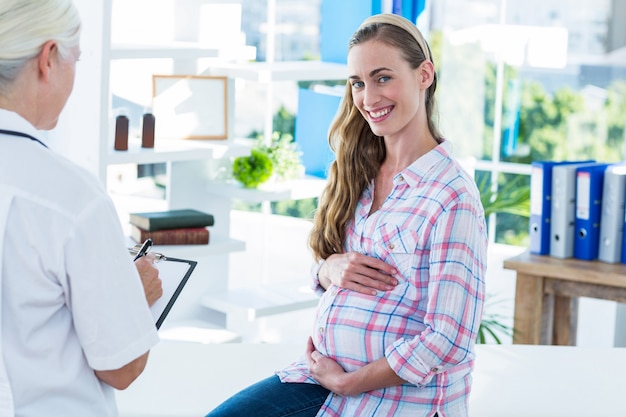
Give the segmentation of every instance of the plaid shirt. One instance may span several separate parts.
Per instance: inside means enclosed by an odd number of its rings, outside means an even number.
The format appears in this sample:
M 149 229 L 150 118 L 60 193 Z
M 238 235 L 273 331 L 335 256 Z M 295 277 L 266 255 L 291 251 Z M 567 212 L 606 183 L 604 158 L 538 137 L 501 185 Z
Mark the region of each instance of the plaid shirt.
M 378 258 L 397 268 L 399 284 L 393 290 L 372 296 L 332 286 L 325 292 L 315 283 L 322 296 L 318 308 L 313 337 L 316 348 L 319 352 L 335 360 L 349 373 L 385 356 L 393 370 L 408 383 L 349 397 L 330 394 L 317 416 L 433 416 L 437 411 L 440 417 L 468 415 L 468 401 L 474 357 L 474 345 L 482 314 L 487 245 L 486 225 L 479 195 L 473 180 L 449 155 L 449 142 L 444 142 L 419 159 L 395 177 L 393 190 L 379 210 L 369 216 L 374 191 L 373 182 L 364 192 L 356 208 L 356 216 L 348 225 L 344 250 L 358 252 Z M 315 382 L 309 375 L 305 357 L 278 373 L 283 382 Z

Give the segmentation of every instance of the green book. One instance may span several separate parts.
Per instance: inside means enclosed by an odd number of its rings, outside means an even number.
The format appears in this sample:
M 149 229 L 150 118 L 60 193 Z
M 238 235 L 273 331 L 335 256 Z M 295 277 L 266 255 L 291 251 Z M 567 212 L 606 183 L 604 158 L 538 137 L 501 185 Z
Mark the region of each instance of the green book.
M 173 210 L 154 212 L 130 213 L 129 222 L 134 225 L 146 231 L 151 231 L 171 229 L 184 228 L 206 227 L 214 225 L 214 219 L 213 215 L 192 209 L 180 209 Z

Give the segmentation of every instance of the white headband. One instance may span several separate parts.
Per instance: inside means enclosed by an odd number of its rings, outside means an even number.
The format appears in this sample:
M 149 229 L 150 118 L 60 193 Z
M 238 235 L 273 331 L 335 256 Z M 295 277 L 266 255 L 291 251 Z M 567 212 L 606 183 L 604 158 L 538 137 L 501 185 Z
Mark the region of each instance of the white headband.
M 390 24 L 402 28 L 412 36 L 416 40 L 424 55 L 426 60 L 432 61 L 429 49 L 425 40 L 416 25 L 411 22 L 407 19 L 401 16 L 393 14 L 377 14 L 379 15 L 374 15 L 366 19 L 359 28 L 359 30 L 364 27 L 373 24 Z

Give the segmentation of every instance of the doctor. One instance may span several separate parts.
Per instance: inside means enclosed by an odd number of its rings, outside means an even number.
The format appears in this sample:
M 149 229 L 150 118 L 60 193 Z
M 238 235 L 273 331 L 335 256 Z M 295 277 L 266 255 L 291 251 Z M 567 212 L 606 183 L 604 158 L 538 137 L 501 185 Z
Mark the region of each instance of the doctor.
M 150 348 L 159 340 L 149 307 L 162 293 L 158 272 L 148 256 L 141 258 L 134 265 L 127 251 L 120 223 L 111 200 L 96 178 L 48 149 L 40 131 L 54 128 L 73 86 L 76 64 L 79 58 L 80 17 L 71 0 L 3 0 L 0 4 L 0 347 L 0 415 L 30 417 L 47 415 L 68 417 L 117 416 L 113 388 L 124 389 L 144 370 Z

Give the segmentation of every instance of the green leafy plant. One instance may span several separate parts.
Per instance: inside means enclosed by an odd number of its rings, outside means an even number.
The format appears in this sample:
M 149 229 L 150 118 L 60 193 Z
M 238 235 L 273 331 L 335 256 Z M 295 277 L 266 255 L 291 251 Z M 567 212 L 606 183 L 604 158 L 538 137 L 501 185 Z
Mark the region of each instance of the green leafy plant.
M 502 336 L 512 336 L 514 333 L 514 328 L 504 323 L 506 317 L 499 313 L 493 311 L 495 305 L 504 301 L 501 299 L 494 299 L 494 295 L 487 294 L 487 300 L 485 303 L 485 310 L 481 324 L 479 327 L 476 343 L 481 344 L 485 344 L 491 341 L 497 344 L 502 344 Z
M 259 149 L 252 149 L 250 155 L 235 158 L 233 162 L 232 171 L 233 177 L 238 181 L 246 188 L 256 188 L 261 184 L 267 181 L 272 176 L 273 170 L 273 163 L 269 156 L 263 151 Z
M 477 181 L 477 185 L 486 217 L 494 213 L 506 213 L 526 217 L 530 217 L 530 187 L 523 182 L 524 178 L 520 176 L 499 186 L 495 191 L 491 186 L 490 175 L 484 175 Z
M 476 343 L 481 344 L 486 344 L 491 340 L 497 344 L 502 344 L 501 336 L 504 335 L 511 336 L 513 333 L 513 328 L 502 323 L 503 315 L 490 315 L 485 317 L 484 317 L 479 328 Z
M 301 152 L 298 147 L 291 134 L 287 133 L 283 133 L 275 131 L 272 135 L 271 141 L 267 142 L 263 136 L 258 136 L 254 147 L 257 149 L 266 153 L 272 161 L 274 169 L 273 173 L 278 181 L 294 179 L 300 176 L 303 170 L 303 166 L 301 160 Z

